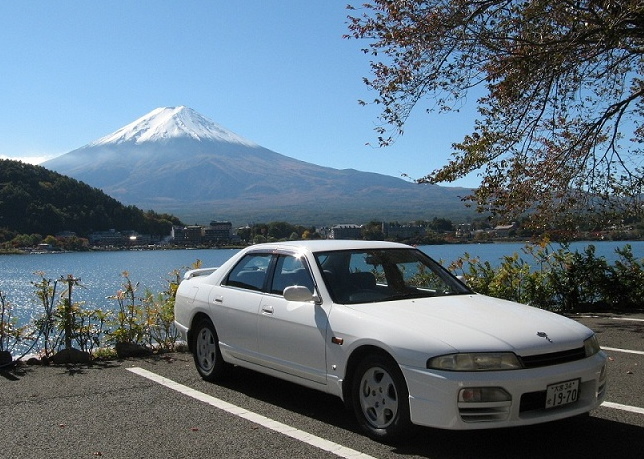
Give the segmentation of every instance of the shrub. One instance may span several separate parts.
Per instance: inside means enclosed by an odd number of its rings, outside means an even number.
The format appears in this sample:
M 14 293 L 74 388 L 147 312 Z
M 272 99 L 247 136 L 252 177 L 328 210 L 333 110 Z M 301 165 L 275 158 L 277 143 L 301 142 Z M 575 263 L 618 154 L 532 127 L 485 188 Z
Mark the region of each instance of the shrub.
M 527 263 L 517 254 L 504 257 L 498 267 L 494 267 L 488 262 L 481 262 L 467 253 L 450 265 L 449 269 L 455 273 L 462 275 L 473 290 L 487 295 L 519 302 L 559 312 L 596 311 L 610 309 L 639 309 L 644 307 L 644 265 L 635 258 L 629 245 L 616 251 L 620 258 L 611 266 L 604 257 L 597 257 L 594 245 L 589 245 L 582 253 L 570 251 L 566 244 L 553 251 L 548 241 L 537 244 L 526 245 L 523 250 L 524 254 L 532 258 L 532 263 Z
M 145 333 L 145 319 L 142 312 L 141 303 L 142 299 L 137 297 L 136 293 L 138 289 L 139 283 L 133 283 L 129 277 L 129 273 L 125 270 L 122 275 L 126 281 L 122 284 L 123 288 L 117 291 L 115 295 L 108 297 L 108 299 L 116 300 L 118 307 L 114 320 L 110 323 L 116 327 L 107 333 L 108 340 L 114 343 L 127 343 L 138 344 L 142 343 Z
M 12 313 L 12 305 L 7 301 L 6 296 L 1 290 L 0 292 L 0 352 L 10 354 L 22 341 L 25 337 L 26 327 L 17 326 L 17 320 Z
M 143 300 L 145 307 L 145 316 L 148 345 L 153 346 L 157 346 L 160 350 L 173 351 L 180 335 L 174 324 L 174 297 L 168 292 L 162 292 L 155 295 L 148 291 Z
M 42 350 L 45 357 L 50 357 L 58 346 L 62 331 L 56 326 L 55 311 L 55 297 L 57 282 L 46 278 L 44 272 L 36 272 L 35 274 L 40 276 L 40 281 L 31 283 L 35 288 L 35 294 L 43 309 L 43 313 L 34 320 L 34 324 L 38 334 L 37 340 L 41 343 Z
M 609 281 L 605 286 L 605 294 L 610 299 L 612 307 L 620 309 L 634 309 L 643 307 L 644 297 L 644 259 L 638 261 L 634 256 L 630 245 L 626 245 L 625 247 L 615 250 L 619 257 L 615 264 L 609 267 Z
M 178 340 L 180 336 L 174 325 L 174 300 L 183 269 L 173 271 L 165 290 L 156 294 L 148 290 L 140 298 L 137 293 L 140 284 L 132 281 L 126 271 L 121 274 L 125 280 L 116 294 L 107 298 L 117 302 L 117 311 L 105 311 L 99 308 L 87 309 L 83 302 L 73 302 L 73 288 L 82 287 L 79 280 L 71 274 L 54 281 L 46 277 L 44 272 L 35 272 L 41 279 L 31 284 L 36 288 L 34 292 L 43 312 L 33 320 L 31 326 L 18 327 L 16 319 L 11 315 L 12 307 L 0 290 L 0 351 L 13 351 L 18 344 L 27 344 L 28 352 L 38 352 L 46 358 L 52 357 L 60 348 L 73 347 L 91 354 L 96 358 L 110 358 L 117 354 L 111 346 L 120 343 L 144 345 L 163 351 L 169 351 L 182 349 Z M 59 283 L 66 284 L 66 288 L 60 295 L 57 291 Z M 201 261 L 197 260 L 190 268 L 195 269 L 201 267 Z

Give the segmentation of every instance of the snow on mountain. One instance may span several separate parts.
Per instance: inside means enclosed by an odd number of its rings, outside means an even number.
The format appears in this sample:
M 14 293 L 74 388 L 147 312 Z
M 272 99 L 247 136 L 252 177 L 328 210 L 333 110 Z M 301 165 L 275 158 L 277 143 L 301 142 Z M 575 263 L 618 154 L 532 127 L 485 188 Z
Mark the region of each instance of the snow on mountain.
M 184 106 L 176 107 L 160 107 L 112 133 L 87 145 L 92 147 L 110 144 L 119 144 L 129 142 L 137 144 L 148 142 L 166 141 L 170 139 L 186 137 L 201 141 L 206 140 L 213 140 L 239 144 L 253 147 L 258 145 L 232 132 L 201 115 L 192 109 Z

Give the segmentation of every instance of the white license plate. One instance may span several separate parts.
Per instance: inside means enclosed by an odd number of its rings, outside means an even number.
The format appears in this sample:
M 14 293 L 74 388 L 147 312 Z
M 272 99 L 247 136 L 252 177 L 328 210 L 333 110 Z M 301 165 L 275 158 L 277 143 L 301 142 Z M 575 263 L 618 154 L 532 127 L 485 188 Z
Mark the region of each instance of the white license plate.
M 547 386 L 546 408 L 553 408 L 576 402 L 579 397 L 579 388 L 580 380 L 576 379 Z

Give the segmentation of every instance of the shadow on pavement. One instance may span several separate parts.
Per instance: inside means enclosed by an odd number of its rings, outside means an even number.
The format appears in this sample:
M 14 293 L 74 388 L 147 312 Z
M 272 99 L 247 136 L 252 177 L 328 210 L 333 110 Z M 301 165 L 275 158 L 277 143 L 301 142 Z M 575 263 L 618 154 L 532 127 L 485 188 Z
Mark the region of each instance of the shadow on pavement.
M 403 455 L 415 455 L 423 457 L 456 459 L 463 458 L 541 458 L 546 457 L 550 459 L 567 458 L 588 458 L 601 457 L 640 458 L 644 449 L 644 428 L 589 416 L 582 416 L 547 424 L 517 428 L 473 431 L 445 431 L 434 429 L 422 429 L 419 435 L 406 445 L 395 448 L 391 451 Z
M 524 459 L 545 457 L 549 459 L 602 457 L 641 458 L 644 451 L 644 428 L 627 424 L 586 415 L 550 423 L 524 427 L 468 431 L 453 431 L 425 428 L 421 428 L 416 436 L 401 445 L 387 446 L 393 454 L 447 459 L 472 458 L 482 459 L 519 458 Z M 336 397 L 240 368 L 235 368 L 231 375 L 220 385 L 259 400 L 351 432 L 359 432 L 351 414 L 345 408 L 342 402 Z

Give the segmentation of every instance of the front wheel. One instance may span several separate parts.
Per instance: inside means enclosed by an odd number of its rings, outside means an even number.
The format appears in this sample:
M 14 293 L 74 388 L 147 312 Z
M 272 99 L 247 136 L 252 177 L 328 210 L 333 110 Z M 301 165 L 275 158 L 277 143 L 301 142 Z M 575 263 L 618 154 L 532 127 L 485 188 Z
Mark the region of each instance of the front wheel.
M 352 390 L 352 400 L 354 412 L 359 425 L 371 438 L 381 441 L 395 442 L 407 437 L 414 431 L 413 426 L 410 420 L 408 391 L 402 374 L 397 364 L 390 358 L 378 355 L 370 355 L 361 361 L 357 367 L 354 376 Z
M 220 350 L 217 334 L 210 320 L 206 319 L 199 321 L 194 329 L 193 340 L 193 355 L 196 368 L 203 379 L 212 382 L 222 378 L 228 369 L 229 365 L 223 359 Z

